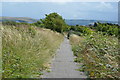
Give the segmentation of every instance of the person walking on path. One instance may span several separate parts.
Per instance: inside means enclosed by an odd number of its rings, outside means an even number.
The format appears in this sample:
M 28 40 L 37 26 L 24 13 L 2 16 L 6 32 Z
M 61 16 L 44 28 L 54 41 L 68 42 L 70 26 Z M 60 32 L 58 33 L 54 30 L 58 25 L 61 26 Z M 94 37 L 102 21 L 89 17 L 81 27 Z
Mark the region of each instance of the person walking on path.
M 72 32 L 72 30 L 70 30 L 67 35 L 67 38 L 68 40 Z

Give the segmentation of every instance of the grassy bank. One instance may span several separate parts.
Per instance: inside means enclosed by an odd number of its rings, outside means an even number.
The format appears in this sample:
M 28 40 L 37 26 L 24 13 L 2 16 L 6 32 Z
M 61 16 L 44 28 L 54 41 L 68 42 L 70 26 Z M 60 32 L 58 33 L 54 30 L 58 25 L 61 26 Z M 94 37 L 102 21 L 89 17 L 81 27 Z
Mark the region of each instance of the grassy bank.
M 56 32 L 50 31 L 52 30 L 46 29 L 38 28 L 34 26 L 25 26 L 23 25 L 19 27 L 11 26 L 1 26 L 2 32 L 2 51 L 3 69 L 3 78 L 32 78 L 39 77 L 42 73 L 40 72 L 48 67 L 49 67 L 48 63 L 50 59 L 54 56 L 55 52 L 59 46 L 63 39 L 63 36 L 60 34 Z
M 91 78 L 118 78 L 120 73 L 119 62 L 120 59 L 118 51 L 118 41 L 117 37 L 113 36 L 103 35 L 100 33 L 95 33 L 91 35 L 81 36 L 71 35 L 70 40 L 72 45 L 72 49 L 74 53 L 75 57 L 76 55 L 77 57 L 75 60 L 75 62 L 83 63 L 82 68 L 78 69 L 81 71 L 83 71 Z

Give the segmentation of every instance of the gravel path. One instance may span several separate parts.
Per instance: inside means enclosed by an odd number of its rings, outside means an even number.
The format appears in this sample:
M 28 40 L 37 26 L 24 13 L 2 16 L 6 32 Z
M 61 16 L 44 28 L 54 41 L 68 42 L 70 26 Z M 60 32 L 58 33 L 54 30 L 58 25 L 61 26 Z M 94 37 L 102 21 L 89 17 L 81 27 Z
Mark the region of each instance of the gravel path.
M 87 76 L 82 72 L 75 70 L 79 68 L 79 65 L 78 67 L 77 63 L 74 62 L 74 58 L 73 53 L 71 49 L 71 46 L 68 39 L 66 37 L 61 45 L 59 50 L 58 50 L 56 55 L 53 61 L 52 60 L 51 68 L 51 72 L 44 72 L 44 75 L 41 77 L 46 78 L 87 78 Z

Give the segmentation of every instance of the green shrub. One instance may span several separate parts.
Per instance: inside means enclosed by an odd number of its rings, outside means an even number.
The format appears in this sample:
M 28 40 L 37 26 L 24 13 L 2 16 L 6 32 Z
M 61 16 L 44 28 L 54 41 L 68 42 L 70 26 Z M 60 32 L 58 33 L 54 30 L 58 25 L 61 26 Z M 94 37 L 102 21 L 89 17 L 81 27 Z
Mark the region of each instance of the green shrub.
M 81 69 L 79 70 L 81 71 L 85 71 L 87 75 L 91 78 L 119 78 L 119 72 L 120 68 L 119 67 L 119 63 L 120 57 L 118 51 L 119 47 L 118 49 L 119 44 L 118 46 L 118 41 L 117 37 L 113 36 L 103 35 L 103 33 L 95 33 L 91 35 L 82 36 L 84 37 L 84 40 L 81 41 L 77 44 L 72 44 L 74 55 L 78 57 L 74 60 L 77 62 L 79 62 L 83 63 L 83 65 Z
M 66 31 L 68 27 L 62 17 L 63 16 L 58 15 L 60 14 L 54 13 L 52 13 L 48 15 L 46 13 L 46 17 L 47 18 L 43 19 L 40 20 L 41 24 L 43 24 L 45 28 L 47 28 L 61 33 L 64 31 Z
M 118 29 L 119 25 L 107 23 L 98 23 L 100 22 L 94 24 L 94 29 L 98 31 L 101 31 L 105 34 L 113 35 L 118 36 L 118 31 L 119 27 Z
M 36 33 L 36 31 L 34 27 L 28 27 L 29 35 L 30 33 L 32 37 L 34 37 Z
M 88 27 L 84 26 L 80 26 L 76 25 L 78 26 L 70 26 L 70 30 L 74 31 L 72 33 L 80 36 L 85 35 L 89 35 L 94 33 L 94 31 Z

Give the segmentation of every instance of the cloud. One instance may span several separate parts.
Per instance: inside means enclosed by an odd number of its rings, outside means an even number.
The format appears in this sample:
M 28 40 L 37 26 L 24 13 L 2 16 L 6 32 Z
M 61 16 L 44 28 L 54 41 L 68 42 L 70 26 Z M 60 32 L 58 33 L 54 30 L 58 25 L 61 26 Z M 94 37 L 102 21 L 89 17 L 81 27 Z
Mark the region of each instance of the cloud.
M 2 2 L 60 2 L 64 3 L 69 2 L 119 2 L 119 0 L 2 0 Z
M 84 2 L 80 4 L 82 7 L 81 9 L 78 9 L 78 11 L 90 11 L 88 12 L 92 11 L 97 12 L 103 12 L 101 11 L 106 12 L 117 11 L 118 6 L 117 8 L 117 2 L 91 2 L 93 3 L 89 2 Z
M 52 12 L 56 12 L 58 13 L 66 19 L 95 19 L 113 20 L 117 20 L 117 18 L 118 14 L 117 16 L 118 11 L 117 13 L 118 9 L 117 11 L 118 6 L 117 2 L 111 2 L 113 3 L 109 2 L 75 2 L 67 3 L 66 1 L 64 2 L 60 2 L 62 3 L 56 2 L 52 3 L 48 2 L 45 3 L 44 1 L 43 3 L 41 2 L 36 3 L 32 2 L 31 3 L 27 2 L 23 3 L 17 2 L 14 3 L 14 2 L 3 3 L 3 16 L 17 16 L 21 17 L 20 16 L 24 17 L 28 16 L 26 17 L 39 18 L 44 18 L 44 14 L 48 14 Z M 64 4 L 66 5 L 61 5 L 63 4 Z M 58 5 L 59 3 L 60 5 Z
M 112 9 L 113 8 L 111 4 L 110 3 L 100 2 L 102 3 L 98 6 L 96 7 L 99 8 L 108 8 Z
M 101 2 L 100 4 L 95 7 L 98 11 L 101 11 L 112 10 L 114 9 L 113 5 L 110 3 L 105 2 Z
M 73 2 L 75 0 L 13 0 L 15 1 L 11 0 L 2 0 L 2 2 Z

